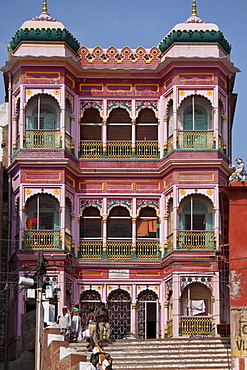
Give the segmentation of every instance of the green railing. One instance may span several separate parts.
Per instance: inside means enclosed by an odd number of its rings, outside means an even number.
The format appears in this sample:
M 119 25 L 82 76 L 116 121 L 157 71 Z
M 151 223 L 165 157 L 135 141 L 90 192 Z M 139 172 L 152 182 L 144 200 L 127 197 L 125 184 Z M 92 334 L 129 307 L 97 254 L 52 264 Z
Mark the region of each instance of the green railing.
M 212 149 L 215 147 L 215 143 L 214 134 L 212 131 L 180 131 L 177 138 L 178 144 L 178 148 L 181 149 Z
M 26 130 L 25 135 L 23 140 L 25 149 L 26 148 L 33 149 L 55 149 L 60 148 L 60 142 L 61 144 L 60 136 L 60 132 L 57 130 Z
M 136 157 L 139 158 L 156 158 L 159 156 L 158 143 L 156 142 L 136 142 Z
M 83 158 L 102 158 L 103 148 L 102 142 L 96 142 L 90 141 L 92 142 L 85 141 L 81 141 L 80 144 L 80 157 Z
M 178 234 L 178 249 L 214 249 L 215 246 L 214 233 L 213 231 L 179 231 Z
M 24 230 L 23 241 L 23 248 L 26 249 L 60 249 L 60 231 L 54 230 L 26 230 L 25 232 Z

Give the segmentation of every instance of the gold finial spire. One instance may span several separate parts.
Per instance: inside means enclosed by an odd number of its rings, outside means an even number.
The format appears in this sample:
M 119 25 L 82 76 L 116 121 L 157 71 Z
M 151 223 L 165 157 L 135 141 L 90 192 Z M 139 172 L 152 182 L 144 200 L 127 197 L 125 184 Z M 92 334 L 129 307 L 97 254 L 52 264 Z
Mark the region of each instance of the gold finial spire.
M 42 11 L 43 13 L 47 13 L 47 1 L 45 0 L 43 0 L 43 7 Z
M 197 9 L 196 0 L 193 0 L 192 5 L 192 15 L 197 15 Z

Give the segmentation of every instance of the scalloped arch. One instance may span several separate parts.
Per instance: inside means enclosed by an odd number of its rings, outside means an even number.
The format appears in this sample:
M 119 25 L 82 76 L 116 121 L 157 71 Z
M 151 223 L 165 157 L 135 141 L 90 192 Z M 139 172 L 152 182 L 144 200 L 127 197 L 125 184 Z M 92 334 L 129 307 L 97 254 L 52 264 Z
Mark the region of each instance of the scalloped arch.
M 18 97 L 16 101 L 15 108 L 15 115 L 18 116 L 20 112 L 19 113 L 20 107 L 20 97 Z
M 148 288 L 147 288 L 143 290 L 139 293 L 137 297 L 137 301 L 142 300 L 143 296 L 145 299 L 145 295 L 148 296 L 150 297 L 148 298 L 154 298 L 152 299 L 147 299 L 150 301 L 158 301 L 159 298 L 157 294 L 152 288 L 152 287 Z
M 182 99 L 178 108 L 180 108 L 183 102 L 187 99 L 192 96 L 195 96 L 203 98 L 209 102 L 212 108 L 213 108 L 212 103 L 208 97 L 202 94 L 200 94 L 190 93 L 190 94 L 186 96 Z
M 173 202 L 173 200 L 174 200 L 172 196 L 171 195 L 167 201 L 166 208 L 166 212 L 169 213 L 169 207 L 171 202 Z
M 25 208 L 26 206 L 27 201 L 31 199 L 33 197 L 38 195 L 39 194 L 45 194 L 54 198 L 55 198 L 55 199 L 59 204 L 60 207 L 60 202 L 57 196 L 50 193 L 48 193 L 45 191 L 43 192 L 38 192 L 34 194 L 31 194 L 26 197 Z
M 166 106 L 165 113 L 166 116 L 170 115 L 169 114 L 169 109 L 171 104 L 173 104 L 173 98 L 170 98 Z
M 89 105 L 87 106 L 81 110 L 80 118 L 83 118 L 84 115 L 86 110 L 90 109 L 91 108 L 92 108 L 98 111 L 101 118 L 103 118 L 103 116 L 102 112 L 99 108 L 94 105 Z
M 130 215 L 130 209 L 127 207 L 128 206 L 122 203 L 118 203 L 120 204 L 113 204 L 109 205 L 109 207 L 107 211 L 108 217 L 110 212 L 113 208 L 120 206 L 123 207 L 127 209 Z
M 156 213 L 157 218 L 158 217 L 157 215 L 157 211 L 159 210 L 158 206 L 155 204 L 142 204 L 144 205 L 140 205 L 137 210 L 137 217 L 139 217 L 139 215 L 142 209 L 145 208 L 149 207 L 155 209 Z
M 203 198 L 206 198 L 206 200 L 209 200 L 213 208 L 214 204 L 211 198 L 204 194 L 200 193 L 192 193 L 192 192 L 186 195 L 186 196 L 182 198 L 179 204 L 179 208 L 181 204 L 181 202 L 185 202 L 185 199 L 191 196 L 192 195 L 199 196 Z
M 181 287 L 180 296 L 181 298 L 182 294 L 187 287 L 194 284 L 200 284 L 204 286 L 209 290 L 210 294 L 212 294 L 212 287 L 207 285 L 206 280 L 204 281 L 193 281 L 189 282 L 186 284 L 185 284 Z
M 52 95 L 48 93 L 35 93 L 34 95 L 30 96 L 28 100 L 26 102 L 26 107 L 35 96 L 44 95 L 48 96 L 54 99 L 57 104 L 58 104 L 60 110 L 60 104 L 57 98 Z
M 119 104 L 121 105 L 114 106 L 109 109 L 107 113 L 107 119 L 109 118 L 110 114 L 113 110 L 117 108 L 124 109 L 128 112 L 130 119 L 132 119 L 131 115 L 127 107 L 123 105 Z
M 129 292 L 124 289 L 118 288 L 113 290 L 109 293 L 109 294 L 107 298 L 107 301 L 111 300 L 112 298 L 119 293 L 122 295 L 121 300 L 127 301 L 131 301 L 131 297 Z M 127 299 L 122 299 L 125 298 Z
M 154 107 L 150 106 L 142 106 L 144 107 L 140 107 L 137 112 L 136 116 L 136 120 L 137 119 L 142 110 L 147 109 L 149 109 L 153 111 L 156 119 L 158 119 L 158 113 L 159 112 L 155 111 Z
M 86 208 L 93 207 L 99 210 L 99 211 L 101 215 L 101 210 L 100 205 L 92 204 L 85 204 L 85 205 L 81 207 L 80 216 L 81 218 L 83 214 L 83 212 Z
M 72 213 L 73 209 L 72 203 L 71 199 L 67 196 L 66 196 L 65 200 L 65 204 L 67 199 L 69 201 L 70 213 Z

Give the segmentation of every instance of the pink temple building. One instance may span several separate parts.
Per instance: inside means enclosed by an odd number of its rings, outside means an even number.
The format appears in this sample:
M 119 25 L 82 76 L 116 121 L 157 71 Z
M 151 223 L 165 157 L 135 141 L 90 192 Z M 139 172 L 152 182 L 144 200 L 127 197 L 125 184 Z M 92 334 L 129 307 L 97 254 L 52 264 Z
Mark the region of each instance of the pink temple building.
M 100 301 L 106 302 L 109 309 L 112 339 L 124 338 L 130 331 L 140 338 L 158 338 L 197 335 L 217 335 L 217 325 L 229 323 L 229 292 L 218 263 L 220 245 L 228 243 L 222 229 L 219 187 L 228 183 L 232 128 L 236 99 L 233 92 L 235 75 L 239 71 L 230 60 L 230 46 L 217 25 L 203 22 L 197 14 L 195 1 L 193 1 L 192 14 L 186 22 L 177 24 L 157 46 L 147 49 L 142 47 L 118 49 L 114 47 L 90 49 L 81 45 L 63 25 L 48 14 L 45 1 L 41 15 L 23 24 L 9 44 L 9 57 L 3 69 L 9 105 L 9 137 L 8 170 L 12 180 L 12 232 L 11 268 L 22 276 L 37 264 L 38 251 L 42 249 L 48 264 L 43 285 L 56 288 L 54 296 L 47 300 L 46 308 L 50 305 L 54 308 L 55 317 L 64 304 L 71 308 L 78 303 L 85 315 L 90 308 L 99 306 Z M 13 288 L 11 292 L 11 315 L 16 318 L 16 325 L 11 325 L 10 340 L 14 343 L 21 335 L 21 315 L 35 308 L 35 301 L 27 297 L 24 289 L 18 296 Z M 51 317 L 46 319 L 52 325 Z

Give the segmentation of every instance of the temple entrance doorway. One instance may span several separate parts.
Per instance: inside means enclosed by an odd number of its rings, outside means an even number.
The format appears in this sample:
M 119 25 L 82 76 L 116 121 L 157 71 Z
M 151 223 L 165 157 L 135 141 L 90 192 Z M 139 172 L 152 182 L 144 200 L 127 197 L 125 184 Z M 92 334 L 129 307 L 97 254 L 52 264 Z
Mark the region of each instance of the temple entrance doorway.
M 89 313 L 90 309 L 93 309 L 95 313 L 100 306 L 101 299 L 101 295 L 96 291 L 91 289 L 86 291 L 85 291 L 81 294 L 80 298 L 81 310 L 83 319 L 86 321 L 87 315 Z
M 116 289 L 109 294 L 108 298 L 108 302 L 109 318 L 111 329 L 111 339 L 122 339 L 130 332 L 131 322 L 130 316 L 131 308 L 131 298 L 128 292 L 120 289 Z
M 148 289 L 140 293 L 138 297 L 137 305 L 138 319 L 138 337 L 142 339 L 146 339 L 157 338 L 159 337 L 159 312 L 158 297 L 156 293 Z

